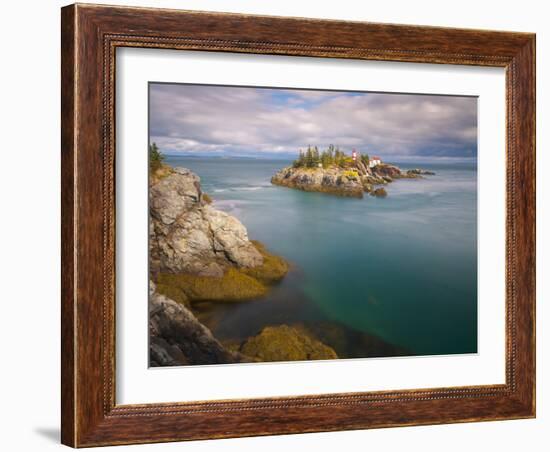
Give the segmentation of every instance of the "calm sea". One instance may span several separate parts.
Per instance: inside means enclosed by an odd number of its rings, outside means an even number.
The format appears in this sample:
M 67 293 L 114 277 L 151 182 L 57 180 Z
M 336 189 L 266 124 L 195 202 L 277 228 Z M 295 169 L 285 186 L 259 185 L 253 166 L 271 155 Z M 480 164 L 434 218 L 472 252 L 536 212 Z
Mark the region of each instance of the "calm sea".
M 167 157 L 165 161 L 171 165 L 189 168 L 201 177 L 203 191 L 213 196 L 215 207 L 236 216 L 247 228 L 250 238 L 260 240 L 274 253 L 281 255 L 292 264 L 292 271 L 266 298 L 245 303 L 211 306 L 202 319 L 220 339 L 231 340 L 255 334 L 265 325 L 301 322 L 335 322 L 351 330 L 371 334 L 417 355 L 469 353 L 477 352 L 477 271 L 476 164 L 407 163 L 398 165 L 403 169 L 419 167 L 435 171 L 436 175 L 417 180 L 399 180 L 387 186 L 388 198 L 382 199 L 366 196 L 361 200 L 300 191 L 271 185 L 270 178 L 276 171 L 290 163 L 279 160 Z

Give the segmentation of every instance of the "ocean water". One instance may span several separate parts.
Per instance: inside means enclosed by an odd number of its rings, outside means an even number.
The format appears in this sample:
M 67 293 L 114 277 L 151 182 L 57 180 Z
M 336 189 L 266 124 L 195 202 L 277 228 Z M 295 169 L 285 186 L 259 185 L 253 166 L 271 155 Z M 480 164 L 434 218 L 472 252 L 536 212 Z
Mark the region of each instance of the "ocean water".
M 235 216 L 247 227 L 250 238 L 260 240 L 272 252 L 282 256 L 291 263 L 291 270 L 285 279 L 263 299 L 230 305 L 218 304 L 206 307 L 201 318 L 221 340 L 237 340 L 257 333 L 265 325 L 302 322 L 310 324 L 332 322 L 352 331 L 374 336 L 416 355 L 475 353 L 477 349 L 477 173 L 475 164 L 415 163 L 399 164 L 402 169 L 419 167 L 435 171 L 437 175 L 415 180 L 399 180 L 387 185 L 388 197 L 383 199 L 366 196 L 361 200 L 300 191 L 271 185 L 270 176 L 291 162 L 279 160 L 204 158 L 166 156 L 166 163 L 189 168 L 200 176 L 203 190 L 214 198 L 214 206 Z

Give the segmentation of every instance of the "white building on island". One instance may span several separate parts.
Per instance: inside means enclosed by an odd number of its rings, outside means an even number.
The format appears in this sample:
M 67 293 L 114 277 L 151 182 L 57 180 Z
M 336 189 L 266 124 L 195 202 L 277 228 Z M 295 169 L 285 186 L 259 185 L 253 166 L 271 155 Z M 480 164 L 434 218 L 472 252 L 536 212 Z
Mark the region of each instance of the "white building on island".
M 372 168 L 382 163 L 380 157 L 376 156 L 374 156 L 369 159 L 369 167 Z

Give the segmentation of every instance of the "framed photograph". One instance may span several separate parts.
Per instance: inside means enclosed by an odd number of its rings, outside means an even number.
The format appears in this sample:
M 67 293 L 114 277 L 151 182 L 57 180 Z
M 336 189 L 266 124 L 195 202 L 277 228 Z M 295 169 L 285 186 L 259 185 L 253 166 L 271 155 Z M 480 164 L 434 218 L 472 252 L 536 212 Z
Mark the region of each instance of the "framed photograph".
M 526 418 L 535 417 L 535 38 L 534 34 L 76 4 L 62 8 L 62 443 L 77 447 Z

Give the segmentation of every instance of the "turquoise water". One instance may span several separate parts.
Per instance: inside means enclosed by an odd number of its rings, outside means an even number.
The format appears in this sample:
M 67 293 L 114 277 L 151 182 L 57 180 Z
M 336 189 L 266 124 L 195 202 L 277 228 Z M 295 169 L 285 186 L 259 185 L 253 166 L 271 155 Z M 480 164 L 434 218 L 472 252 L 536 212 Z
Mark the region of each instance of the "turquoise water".
M 361 200 L 300 191 L 271 185 L 270 177 L 289 162 L 278 160 L 203 158 L 167 156 L 166 163 L 189 168 L 201 177 L 203 191 L 213 196 L 215 207 L 236 216 L 247 228 L 250 238 L 260 240 L 273 252 L 282 256 L 293 264 L 291 272 L 265 299 L 228 306 L 219 305 L 209 325 L 217 337 L 224 339 L 240 338 L 257 333 L 265 325 L 282 323 L 331 321 L 342 325 L 350 330 L 374 335 L 415 355 L 472 353 L 477 351 L 477 271 L 476 168 L 474 164 L 399 164 L 402 169 L 420 167 L 435 171 L 436 175 L 417 180 L 400 180 L 388 185 L 388 198 L 382 199 L 366 196 Z

